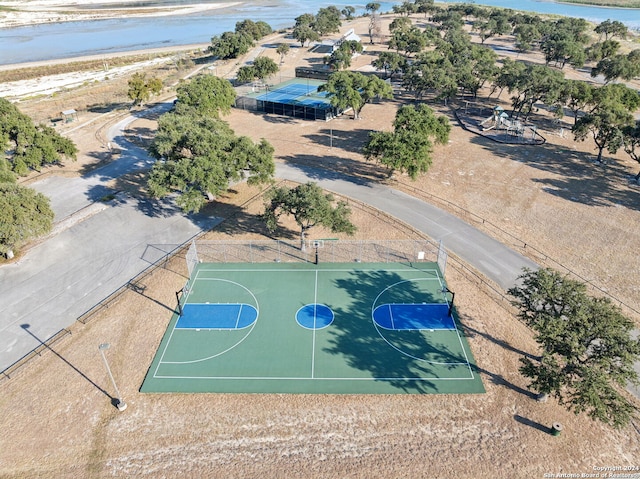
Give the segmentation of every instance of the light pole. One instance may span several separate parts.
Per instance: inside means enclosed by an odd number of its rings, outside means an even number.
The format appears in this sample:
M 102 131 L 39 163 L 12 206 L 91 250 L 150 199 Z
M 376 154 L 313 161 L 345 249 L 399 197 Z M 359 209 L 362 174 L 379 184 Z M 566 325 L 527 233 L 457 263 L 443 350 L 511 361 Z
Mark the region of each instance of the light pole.
M 116 393 L 114 404 L 119 411 L 123 411 L 127 408 L 127 404 L 121 399 L 121 395 L 118 389 L 112 374 L 104 352 L 107 349 L 109 349 L 110 345 L 109 343 L 101 343 L 98 347 L 108 373 L 111 380 Z

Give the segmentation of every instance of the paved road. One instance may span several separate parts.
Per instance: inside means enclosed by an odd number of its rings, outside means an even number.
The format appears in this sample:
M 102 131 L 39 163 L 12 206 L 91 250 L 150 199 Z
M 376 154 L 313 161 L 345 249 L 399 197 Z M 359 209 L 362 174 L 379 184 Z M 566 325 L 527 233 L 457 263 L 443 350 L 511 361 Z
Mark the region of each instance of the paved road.
M 4 265 L 0 269 L 0 371 L 9 366 L 40 344 L 35 338 L 22 329 L 21 325 L 29 324 L 31 333 L 43 341 L 74 322 L 77 318 L 157 260 L 204 229 L 212 228 L 220 219 L 195 215 L 186 217 L 167 202 L 141 201 L 121 195 L 107 204 L 97 201 L 112 192 L 105 183 L 127 172 L 147 167 L 150 161 L 144 151 L 125 141 L 122 136 L 122 130 L 133 118 L 129 118 L 116 125 L 110 132 L 112 143 L 122 149 L 121 159 L 82 178 L 64 178 L 51 176 L 31 186 L 49 196 L 56 216 L 56 233 L 30 250 L 16 263 Z
M 353 178 L 349 179 L 333 173 L 305 166 L 278 164 L 276 174 L 280 178 L 301 182 L 313 180 L 326 189 L 371 205 L 401 220 L 434 239 L 443 241 L 445 247 L 505 290 L 515 285 L 517 277 L 522 273 L 522 268 L 538 269 L 539 265 L 457 218 L 436 207 L 403 193 L 375 183 L 369 183 Z M 640 388 L 629 385 L 627 389 L 640 399 Z M 640 362 L 636 362 L 634 368 L 640 377 Z M 636 330 L 634 336 L 640 335 L 640 331 Z
M 119 160 L 82 178 L 70 179 L 51 177 L 32 186 L 51 197 L 57 220 L 73 217 L 74 212 L 96 209 L 87 219 L 64 230 L 32 250 L 18 263 L 0 268 L 0 333 L 0 370 L 8 366 L 39 344 L 19 327 L 28 322 L 32 333 L 44 340 L 70 324 L 79 316 L 177 245 L 218 222 L 216 218 L 210 219 L 199 217 L 186 218 L 167 202 L 161 207 L 155 202 L 124 198 L 106 206 L 94 202 L 109 192 L 104 183 L 129 171 L 148 167 L 150 161 L 144 151 L 124 140 L 123 131 L 134 118 L 129 117 L 110 128 L 107 137 L 124 152 Z M 421 200 L 384 186 L 307 166 L 277 163 L 277 177 L 300 182 L 315 181 L 324 188 L 371 205 L 407 223 L 437 240 L 442 240 L 446 248 L 475 268 L 504 289 L 513 286 L 523 267 L 534 269 L 538 267 L 535 263 L 450 214 Z M 640 397 L 640 391 L 629 389 Z M 640 363 L 635 367 L 640 374 Z
M 277 164 L 276 175 L 280 178 L 301 182 L 313 180 L 326 189 L 359 200 L 399 219 L 437 240 L 442 240 L 445 247 L 470 264 L 504 289 L 513 286 L 523 267 L 534 269 L 539 268 L 534 262 L 507 247 L 452 215 L 417 198 L 379 184 L 344 177 L 337 174 L 306 166 L 282 164 Z

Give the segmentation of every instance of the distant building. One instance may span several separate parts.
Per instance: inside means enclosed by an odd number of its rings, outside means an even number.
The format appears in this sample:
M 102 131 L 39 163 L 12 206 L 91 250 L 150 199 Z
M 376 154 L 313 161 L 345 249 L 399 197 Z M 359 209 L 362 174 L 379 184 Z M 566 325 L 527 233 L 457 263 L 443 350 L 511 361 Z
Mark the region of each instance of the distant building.
M 338 39 L 334 39 L 324 40 L 320 43 L 315 46 L 312 51 L 316 53 L 321 53 L 330 54 L 337 50 L 341 44 L 345 41 L 353 41 L 361 42 L 361 38 L 355 33 L 354 29 L 350 29 Z

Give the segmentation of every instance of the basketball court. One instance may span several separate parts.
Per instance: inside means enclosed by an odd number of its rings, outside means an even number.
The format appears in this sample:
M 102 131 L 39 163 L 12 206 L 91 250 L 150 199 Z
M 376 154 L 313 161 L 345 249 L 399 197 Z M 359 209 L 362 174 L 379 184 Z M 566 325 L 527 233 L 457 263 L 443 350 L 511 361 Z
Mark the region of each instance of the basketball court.
M 190 279 L 181 293 L 176 309 L 141 388 L 142 392 L 294 393 L 383 394 L 408 393 L 483 393 L 484 389 L 471 352 L 456 317 L 452 294 L 447 289 L 437 262 L 409 263 L 322 263 L 306 262 L 284 263 L 199 263 L 194 265 Z

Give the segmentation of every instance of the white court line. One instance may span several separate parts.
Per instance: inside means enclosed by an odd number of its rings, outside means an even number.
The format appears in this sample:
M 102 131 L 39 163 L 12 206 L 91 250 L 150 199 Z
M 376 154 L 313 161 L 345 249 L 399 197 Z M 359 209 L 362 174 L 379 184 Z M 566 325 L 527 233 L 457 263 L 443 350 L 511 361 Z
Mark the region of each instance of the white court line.
M 240 304 L 240 306 L 236 320 L 235 329 L 238 329 L 238 326 L 240 321 L 240 317 L 242 312 L 243 304 Z
M 318 276 L 318 270 L 316 270 L 315 275 L 314 298 L 314 326 L 312 334 L 312 347 L 311 370 L 311 377 L 313 380 L 315 373 L 315 353 L 316 331 L 317 312 Z
M 163 363 L 164 356 L 171 342 L 173 334 L 176 330 L 176 326 L 180 318 L 179 315 L 175 322 L 165 346 L 161 356 L 158 362 L 155 370 L 153 376 L 155 378 L 157 374 L 158 370 Z M 193 290 L 194 284 L 198 277 L 199 271 L 197 271 L 195 277 L 188 280 L 189 281 L 194 281 L 190 285 L 188 293 L 184 303 L 186 306 L 188 298 Z
M 173 376 L 158 376 L 153 378 L 166 379 L 182 379 L 205 380 L 253 380 L 308 381 L 398 381 L 457 381 L 474 379 L 474 377 L 447 378 L 437 377 L 373 377 L 369 378 L 355 377 L 328 377 L 324 378 L 298 377 L 263 377 L 241 376 Z
M 457 325 L 455 329 L 457 334 L 459 342 L 463 351 L 465 359 L 467 363 L 467 366 L 469 369 L 471 376 L 472 380 L 474 377 L 473 371 L 471 365 L 471 364 L 467 355 L 463 344 L 462 341 L 459 330 L 458 331 Z M 455 325 L 455 321 L 454 319 L 454 323 Z
M 260 272 L 311 272 L 315 271 L 326 272 L 342 272 L 365 271 L 378 271 L 382 270 L 390 272 L 409 272 L 407 271 L 426 273 L 433 273 L 437 277 L 431 278 L 423 278 L 426 280 L 436 280 L 441 281 L 438 270 L 432 269 L 427 269 L 425 270 L 408 267 L 404 268 L 382 268 L 378 267 L 369 269 L 360 267 L 356 268 L 332 268 L 313 270 L 309 269 L 281 268 L 273 268 L 268 268 L 243 269 L 203 268 L 199 268 L 198 272 L 253 272 L 251 273 Z M 201 278 L 204 279 L 216 279 L 214 278 Z
M 284 377 L 280 378 L 270 377 L 247 377 L 203 376 L 196 377 L 188 376 L 161 376 L 156 373 L 162 364 L 185 364 L 203 361 L 219 355 L 213 356 L 192 361 L 178 362 L 163 361 L 164 356 L 173 336 L 175 329 L 175 324 L 152 377 L 160 379 L 239 379 L 268 380 L 272 379 L 289 380 L 356 380 L 361 381 L 366 380 L 393 381 L 402 380 L 406 381 L 461 380 L 474 379 L 474 375 L 459 333 L 456 327 L 456 332 L 465 357 L 466 363 L 445 363 L 433 362 L 411 356 L 414 359 L 432 364 L 449 365 L 461 365 L 466 364 L 470 372 L 471 377 L 457 378 L 425 377 L 419 378 L 315 378 L 315 349 L 316 335 L 315 326 L 317 319 L 316 314 L 318 279 L 318 272 L 342 272 L 365 271 L 379 271 L 380 267 L 368 269 L 360 268 L 336 269 L 281 269 L 277 268 L 237 269 L 217 269 L 199 268 L 195 276 L 192 280 L 187 298 L 191 295 L 196 281 L 226 281 L 240 285 L 234 281 L 217 278 L 199 278 L 200 272 L 246 272 L 250 273 L 261 272 L 315 272 L 314 305 L 314 326 L 312 346 L 312 354 L 311 377 L 307 378 L 292 378 Z M 401 281 L 395 284 L 413 281 L 437 281 L 442 285 L 438 269 L 419 269 L 408 267 L 404 268 L 383 269 L 390 272 L 406 272 L 410 271 L 435 274 L 436 278 L 420 278 Z M 399 350 L 391 344 L 381 335 L 384 340 L 393 348 L 406 355 L 403 351 Z M 393 325 L 393 316 L 390 310 L 391 321 Z M 222 353 L 225 353 L 239 345 L 237 345 Z

